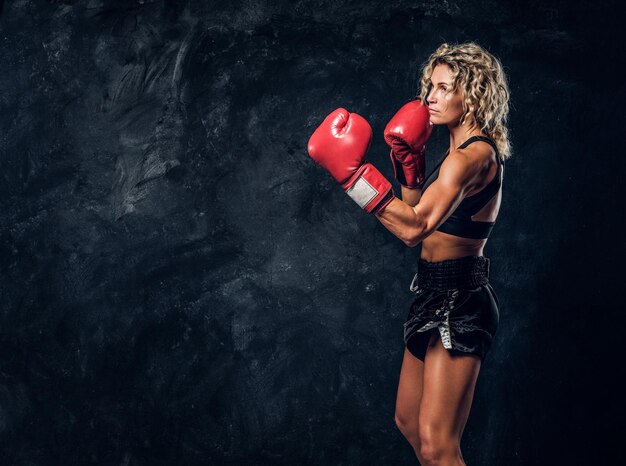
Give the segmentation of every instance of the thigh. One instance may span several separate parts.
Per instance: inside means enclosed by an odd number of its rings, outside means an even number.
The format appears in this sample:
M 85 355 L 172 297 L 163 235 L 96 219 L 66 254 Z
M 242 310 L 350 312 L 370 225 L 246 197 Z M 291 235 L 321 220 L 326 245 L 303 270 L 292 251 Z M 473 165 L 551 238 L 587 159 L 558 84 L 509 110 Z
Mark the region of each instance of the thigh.
M 427 435 L 441 435 L 453 438 L 460 439 L 468 417 L 481 364 L 481 360 L 478 356 L 469 354 L 452 354 L 444 348 L 440 337 L 435 334 L 427 349 L 424 367 L 424 381 L 420 409 L 419 423 L 421 432 Z
M 419 415 L 419 409 L 422 396 L 424 362 L 417 358 L 405 347 L 404 352 L 403 360 L 400 373 L 395 410 L 396 415 L 402 422 L 409 423 L 415 423 L 416 426 Z

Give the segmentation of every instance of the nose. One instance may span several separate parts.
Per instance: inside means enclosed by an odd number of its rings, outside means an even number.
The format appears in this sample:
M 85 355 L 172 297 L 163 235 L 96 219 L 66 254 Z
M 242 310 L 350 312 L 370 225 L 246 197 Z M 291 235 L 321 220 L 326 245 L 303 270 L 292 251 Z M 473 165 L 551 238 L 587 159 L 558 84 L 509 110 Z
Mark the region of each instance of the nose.
M 428 103 L 428 104 L 435 103 L 436 101 L 434 98 L 434 89 L 431 88 L 427 94 L 426 99 Z

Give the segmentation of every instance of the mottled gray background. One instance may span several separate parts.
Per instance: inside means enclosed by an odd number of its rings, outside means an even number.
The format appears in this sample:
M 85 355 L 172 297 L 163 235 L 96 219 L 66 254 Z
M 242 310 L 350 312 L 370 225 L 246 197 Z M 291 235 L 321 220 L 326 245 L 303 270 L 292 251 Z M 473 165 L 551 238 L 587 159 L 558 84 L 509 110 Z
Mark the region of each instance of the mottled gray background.
M 93 1 L 0 1 L 0 457 L 2 464 L 28 465 L 75 464 L 134 465 L 413 465 L 417 460 L 393 422 L 394 404 L 403 348 L 402 327 L 412 297 L 408 289 L 420 248 L 408 249 L 372 216 L 363 213 L 306 153 L 306 140 L 326 114 L 341 105 L 368 118 L 376 134 L 368 158 L 388 177 L 394 176 L 381 132 L 394 111 L 417 93 L 418 67 L 440 43 L 475 40 L 501 58 L 510 81 L 512 103 L 510 124 L 514 155 L 507 165 L 502 210 L 484 254 L 492 259 L 492 283 L 502 302 L 498 336 L 483 366 L 462 445 L 468 465 L 607 465 L 618 452 L 623 405 L 619 400 L 617 351 L 623 339 L 613 331 L 623 322 L 621 259 L 625 248 L 616 227 L 622 220 L 624 79 L 618 72 L 624 49 L 613 3 L 598 1 L 268 1 Z M 427 150 L 430 169 L 440 160 L 448 143 L 445 129 L 437 128 Z

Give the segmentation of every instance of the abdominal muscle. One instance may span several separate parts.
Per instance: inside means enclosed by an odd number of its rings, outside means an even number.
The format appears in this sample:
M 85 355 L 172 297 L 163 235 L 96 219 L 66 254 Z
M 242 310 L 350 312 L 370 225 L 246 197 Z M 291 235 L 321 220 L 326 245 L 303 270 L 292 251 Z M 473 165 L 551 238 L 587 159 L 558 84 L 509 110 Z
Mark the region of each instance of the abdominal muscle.
M 464 238 L 437 231 L 435 231 L 422 241 L 422 248 L 420 257 L 425 260 L 431 262 L 436 262 L 468 256 L 482 256 L 484 247 L 488 239 L 472 239 Z

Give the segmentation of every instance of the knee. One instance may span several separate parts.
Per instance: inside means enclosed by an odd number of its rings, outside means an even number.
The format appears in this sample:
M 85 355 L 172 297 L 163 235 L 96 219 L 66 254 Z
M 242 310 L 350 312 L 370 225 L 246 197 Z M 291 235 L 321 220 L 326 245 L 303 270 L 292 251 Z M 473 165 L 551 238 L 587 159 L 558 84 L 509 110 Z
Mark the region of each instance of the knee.
M 398 428 L 407 439 L 412 440 L 414 439 L 417 440 L 419 432 L 418 431 L 418 420 L 416 416 L 409 415 L 396 410 L 395 415 L 395 423 Z
M 419 451 L 421 459 L 425 466 L 434 466 L 444 464 L 449 464 L 451 459 L 460 458 L 460 447 L 458 439 L 446 433 L 431 426 L 426 426 L 420 425 L 419 430 L 420 446 Z

